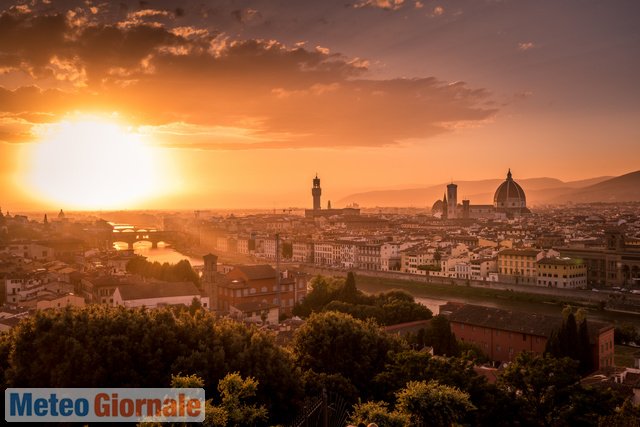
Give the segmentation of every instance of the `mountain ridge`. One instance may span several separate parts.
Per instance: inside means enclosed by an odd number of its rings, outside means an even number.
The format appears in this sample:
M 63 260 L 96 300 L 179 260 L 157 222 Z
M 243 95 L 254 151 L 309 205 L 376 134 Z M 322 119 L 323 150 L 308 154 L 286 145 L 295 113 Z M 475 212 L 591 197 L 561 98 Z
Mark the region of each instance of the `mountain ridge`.
M 580 180 L 564 182 L 556 178 L 542 177 L 515 179 L 523 188 L 527 197 L 527 205 L 532 206 L 542 204 L 553 204 L 577 202 L 640 201 L 640 170 L 614 177 L 610 176 L 602 176 Z M 339 199 L 336 204 L 342 206 L 353 203 L 357 203 L 362 207 L 393 206 L 397 207 L 412 206 L 423 206 L 430 207 L 437 200 L 441 199 L 446 190 L 446 183 L 436 185 L 392 190 L 378 190 L 355 193 Z M 505 179 L 483 179 L 481 180 L 457 181 L 458 189 L 458 200 L 469 199 L 472 204 L 492 204 L 494 192 Z

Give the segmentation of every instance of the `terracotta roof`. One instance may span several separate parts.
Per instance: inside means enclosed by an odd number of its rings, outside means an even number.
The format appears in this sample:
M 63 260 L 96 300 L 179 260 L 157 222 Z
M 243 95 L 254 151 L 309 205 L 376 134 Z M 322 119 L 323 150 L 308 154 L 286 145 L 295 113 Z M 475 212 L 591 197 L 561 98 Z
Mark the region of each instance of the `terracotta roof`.
M 545 337 L 549 337 L 553 330 L 559 328 L 561 324 L 561 318 L 546 316 L 534 313 L 518 312 L 487 307 L 471 305 L 467 304 L 452 312 L 449 317 L 449 321 L 460 323 L 503 330 L 512 332 L 523 333 Z
M 276 273 L 274 269 L 269 265 L 239 265 L 234 268 L 238 269 L 250 280 L 270 279 L 276 277 Z
M 498 255 L 505 255 L 526 256 L 532 256 L 534 257 L 538 255 L 541 251 L 542 250 L 534 249 L 506 249 L 499 252 Z
M 450 309 L 451 313 L 449 316 L 449 321 L 513 332 L 524 333 L 545 337 L 549 337 L 552 331 L 559 329 L 562 323 L 562 316 L 550 316 L 527 312 L 515 311 L 466 304 L 459 307 L 449 303 L 445 306 Z M 587 319 L 588 330 L 590 341 L 593 344 L 599 334 L 613 328 L 611 324 Z
M 182 296 L 199 296 L 200 292 L 196 286 L 191 282 L 160 282 L 156 283 L 145 283 L 132 285 L 118 286 L 122 300 L 133 300 L 155 298 L 164 298 Z

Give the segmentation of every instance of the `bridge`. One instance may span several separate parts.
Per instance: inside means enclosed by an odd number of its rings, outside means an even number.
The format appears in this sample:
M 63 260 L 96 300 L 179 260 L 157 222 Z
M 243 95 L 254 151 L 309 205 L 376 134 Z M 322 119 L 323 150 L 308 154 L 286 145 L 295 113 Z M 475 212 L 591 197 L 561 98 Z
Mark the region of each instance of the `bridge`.
M 137 242 L 145 242 L 143 241 L 151 242 L 153 248 L 157 248 L 160 241 L 165 243 L 172 242 L 179 238 L 178 233 L 169 231 L 164 231 L 140 229 L 139 230 L 131 229 L 126 229 L 121 231 L 114 230 L 111 236 L 111 244 L 118 242 L 127 243 L 129 249 L 133 249 L 133 245 Z

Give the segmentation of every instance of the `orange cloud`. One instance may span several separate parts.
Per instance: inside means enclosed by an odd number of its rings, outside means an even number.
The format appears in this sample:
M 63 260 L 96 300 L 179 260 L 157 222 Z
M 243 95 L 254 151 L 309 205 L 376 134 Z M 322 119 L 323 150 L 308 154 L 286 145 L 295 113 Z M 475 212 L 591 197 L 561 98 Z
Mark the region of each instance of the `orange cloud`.
M 484 89 L 473 89 L 462 83 L 450 84 L 432 77 L 407 79 L 372 80 L 367 78 L 367 60 L 349 58 L 319 46 L 310 50 L 299 44 L 289 47 L 275 40 L 239 39 L 209 29 L 132 21 L 132 17 L 167 17 L 166 13 L 146 9 L 126 16 L 128 25 L 84 21 L 78 27 L 76 18 L 58 14 L 42 16 L 7 12 L 0 16 L 0 68 L 19 70 L 30 75 L 34 85 L 11 91 L 0 87 L 0 115 L 24 121 L 14 137 L 9 136 L 12 128 L 0 122 L 0 139 L 19 143 L 30 136 L 23 127 L 30 122 L 23 114 L 37 114 L 53 122 L 71 111 L 100 112 L 118 112 L 121 117 L 138 126 L 145 126 L 165 145 L 207 149 L 287 148 L 363 146 L 383 146 L 432 137 L 455 127 L 455 123 L 483 122 L 497 111 L 487 106 L 489 95 Z

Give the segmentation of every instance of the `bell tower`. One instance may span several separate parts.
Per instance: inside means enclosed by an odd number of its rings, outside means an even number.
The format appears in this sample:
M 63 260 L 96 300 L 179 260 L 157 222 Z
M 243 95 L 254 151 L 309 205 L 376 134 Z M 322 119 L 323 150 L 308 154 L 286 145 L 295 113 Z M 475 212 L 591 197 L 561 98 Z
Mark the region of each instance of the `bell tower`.
M 313 180 L 312 194 L 313 198 L 313 210 L 320 210 L 321 208 L 321 193 L 320 180 L 316 174 L 315 178 Z

